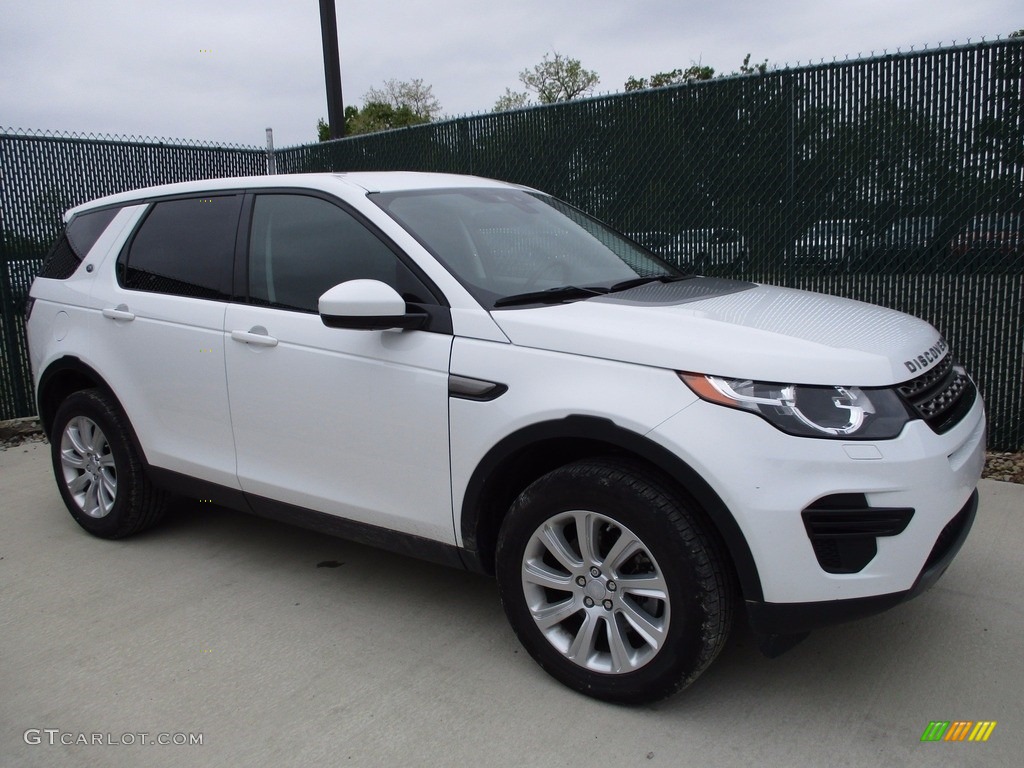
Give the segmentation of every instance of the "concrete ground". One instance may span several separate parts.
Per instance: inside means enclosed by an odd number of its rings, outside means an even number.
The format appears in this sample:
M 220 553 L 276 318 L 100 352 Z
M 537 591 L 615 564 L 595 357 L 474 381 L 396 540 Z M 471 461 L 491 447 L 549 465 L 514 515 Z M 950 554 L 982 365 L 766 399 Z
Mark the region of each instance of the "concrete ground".
M 927 594 L 878 617 L 817 632 L 783 657 L 771 661 L 758 654 L 746 625 L 737 626 L 723 654 L 692 688 L 654 707 L 626 708 L 593 701 L 565 689 L 542 672 L 521 648 L 504 620 L 493 581 L 198 503 L 181 509 L 159 528 L 124 542 L 90 538 L 66 513 L 51 477 L 47 445 L 31 443 L 0 452 L 0 767 L 27 766 L 592 766 L 981 766 L 1019 765 L 1024 738 L 1024 486 L 983 480 L 981 509 L 971 537 L 942 580 Z M 993 720 L 999 722 L 987 743 L 921 743 L 922 732 L 934 720 Z M 175 740 L 201 735 L 202 744 L 139 745 L 140 740 Z

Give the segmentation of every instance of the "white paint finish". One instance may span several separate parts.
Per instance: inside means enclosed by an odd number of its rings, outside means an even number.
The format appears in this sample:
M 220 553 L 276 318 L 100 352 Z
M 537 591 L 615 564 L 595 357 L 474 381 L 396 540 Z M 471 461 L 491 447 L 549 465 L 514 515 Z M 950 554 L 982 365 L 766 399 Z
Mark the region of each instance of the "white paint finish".
M 94 298 L 109 308 L 123 306 L 136 316 L 131 320 L 108 319 L 99 311 L 90 312 L 91 354 L 84 361 L 101 374 L 126 410 L 150 464 L 236 488 L 234 447 L 228 406 L 223 325 L 226 304 L 221 302 L 125 290 L 111 280 L 107 285 L 98 285 Z
M 451 399 L 452 478 L 456 528 L 461 540 L 460 514 L 467 485 L 476 467 L 490 449 L 503 439 L 522 429 L 539 423 L 557 421 L 571 415 L 584 415 L 607 419 L 622 428 L 642 436 L 676 413 L 698 400 L 670 369 L 655 368 L 483 341 L 457 338 L 453 347 L 451 369 L 453 374 L 505 384 L 509 390 L 494 401 L 486 402 Z
M 491 315 L 514 344 L 700 373 L 775 382 L 830 385 L 883 386 L 907 380 L 913 376 L 902 363 L 937 343 L 939 334 L 926 322 L 895 311 L 841 298 L 763 285 L 747 291 L 675 305 L 648 306 L 595 299 L 554 306 L 495 311 Z
M 228 339 L 226 353 L 230 407 L 238 459 L 238 476 L 243 490 L 280 501 L 440 541 L 452 543 L 451 502 L 448 461 L 447 380 L 452 336 L 421 331 L 367 331 L 327 328 L 316 314 L 233 304 L 227 309 L 226 335 L 260 326 L 278 343 L 271 349 Z

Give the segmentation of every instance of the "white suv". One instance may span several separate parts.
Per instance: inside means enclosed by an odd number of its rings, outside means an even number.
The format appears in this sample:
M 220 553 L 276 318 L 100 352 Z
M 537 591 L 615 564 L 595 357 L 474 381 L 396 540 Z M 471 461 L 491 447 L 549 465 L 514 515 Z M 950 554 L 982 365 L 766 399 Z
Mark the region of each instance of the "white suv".
M 957 553 L 974 519 L 985 437 L 984 408 L 974 385 L 931 325 L 897 312 L 839 298 L 743 282 L 686 275 L 582 213 L 535 190 L 479 178 L 416 173 L 352 173 L 212 180 L 123 193 L 74 208 L 32 291 L 28 331 L 40 416 L 51 441 L 56 484 L 75 521 L 92 534 L 115 539 L 156 523 L 172 494 L 200 498 L 417 556 L 496 575 L 506 613 L 525 647 L 552 676 L 588 695 L 626 703 L 656 700 L 692 682 L 722 648 L 735 612 L 743 609 L 766 653 L 777 654 L 816 627 L 886 609 L 930 587 Z

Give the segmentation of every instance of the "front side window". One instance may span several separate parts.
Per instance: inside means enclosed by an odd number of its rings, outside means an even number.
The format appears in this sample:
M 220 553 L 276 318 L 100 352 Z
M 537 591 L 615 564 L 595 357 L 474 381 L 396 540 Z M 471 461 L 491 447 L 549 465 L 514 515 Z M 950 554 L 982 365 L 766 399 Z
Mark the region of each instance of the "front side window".
M 118 262 L 118 278 L 124 288 L 219 300 L 225 300 L 231 295 L 231 278 L 236 234 L 243 195 L 222 195 L 157 202 L 148 214 Z
M 319 297 L 331 287 L 352 279 L 375 279 L 392 286 L 407 302 L 435 304 L 424 285 L 383 241 L 351 214 L 327 200 L 301 194 L 265 194 L 256 196 L 252 217 L 248 279 L 250 299 L 256 303 L 316 313 Z
M 512 296 L 573 286 L 603 291 L 613 286 L 642 278 L 676 278 L 680 273 L 648 251 L 568 205 L 547 196 L 514 189 L 456 189 L 374 194 L 370 198 L 406 229 L 442 262 L 484 306 L 500 306 Z

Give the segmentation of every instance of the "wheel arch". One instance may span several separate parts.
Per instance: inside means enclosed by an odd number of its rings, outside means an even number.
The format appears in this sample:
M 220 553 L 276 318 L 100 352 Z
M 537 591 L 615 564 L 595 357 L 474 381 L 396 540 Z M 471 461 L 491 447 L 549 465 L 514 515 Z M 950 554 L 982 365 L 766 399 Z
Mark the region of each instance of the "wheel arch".
M 576 415 L 562 419 L 535 424 L 514 432 L 495 445 L 478 464 L 469 481 L 462 501 L 460 524 L 464 550 L 472 569 L 493 574 L 496 544 L 502 521 L 512 502 L 531 482 L 554 468 L 585 457 L 618 456 L 642 462 L 653 469 L 675 490 L 692 498 L 724 545 L 735 570 L 744 598 L 748 600 L 763 600 L 761 583 L 751 551 L 735 519 L 723 501 L 705 480 L 684 461 L 660 445 L 605 418 Z
M 145 455 L 131 421 L 119 399 L 99 373 L 75 356 L 65 356 L 50 363 L 41 375 L 37 389 L 37 404 L 40 420 L 44 433 L 52 440 L 52 428 L 57 411 L 64 400 L 74 392 L 94 388 L 100 390 L 109 399 L 123 420 L 135 449 L 146 465 Z

